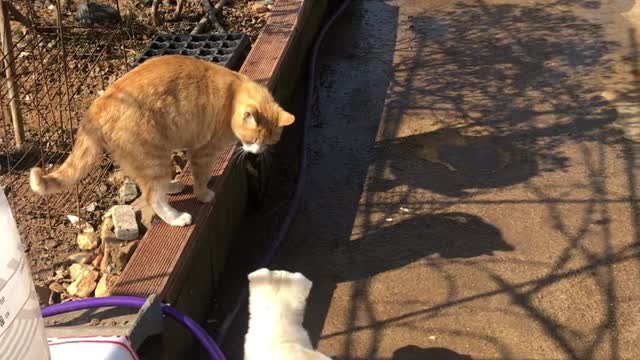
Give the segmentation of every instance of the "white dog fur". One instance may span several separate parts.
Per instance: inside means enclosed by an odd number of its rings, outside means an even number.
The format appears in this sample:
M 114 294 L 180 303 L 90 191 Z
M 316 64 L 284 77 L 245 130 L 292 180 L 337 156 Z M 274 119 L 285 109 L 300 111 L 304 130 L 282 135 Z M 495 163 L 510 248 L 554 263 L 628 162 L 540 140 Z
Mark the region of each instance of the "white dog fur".
M 332 360 L 319 352 L 313 350 L 307 331 L 302 326 L 306 304 L 306 301 L 313 283 L 300 273 L 292 273 L 284 271 L 272 271 L 262 268 L 248 275 L 250 292 L 249 301 L 249 307 L 250 315 L 248 331 L 245 338 L 244 355 L 244 360 Z

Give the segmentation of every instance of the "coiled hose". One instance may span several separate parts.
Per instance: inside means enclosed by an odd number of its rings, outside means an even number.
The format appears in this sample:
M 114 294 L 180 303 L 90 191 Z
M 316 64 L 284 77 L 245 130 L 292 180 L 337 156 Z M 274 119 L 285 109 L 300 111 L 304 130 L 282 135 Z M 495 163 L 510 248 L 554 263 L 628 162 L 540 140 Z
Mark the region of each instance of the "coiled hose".
M 42 317 L 48 317 L 80 310 L 105 307 L 124 307 L 140 309 L 145 303 L 146 299 L 144 298 L 125 296 L 112 296 L 108 297 L 103 297 L 78 300 L 68 302 L 49 306 L 42 309 Z M 225 360 L 225 357 L 219 347 L 203 328 L 195 321 L 176 309 L 166 304 L 161 304 L 161 308 L 164 315 L 169 316 L 190 331 L 200 342 L 212 360 Z

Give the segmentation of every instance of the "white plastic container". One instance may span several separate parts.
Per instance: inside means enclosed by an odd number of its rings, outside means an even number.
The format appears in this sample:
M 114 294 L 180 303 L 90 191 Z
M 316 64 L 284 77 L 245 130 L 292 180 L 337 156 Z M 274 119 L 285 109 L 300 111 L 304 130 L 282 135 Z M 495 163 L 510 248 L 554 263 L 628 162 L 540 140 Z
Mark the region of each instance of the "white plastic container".
M 49 360 L 50 356 L 45 331 L 38 300 L 27 259 L 24 253 L 22 244 L 15 221 L 4 192 L 0 190 L 0 360 Z

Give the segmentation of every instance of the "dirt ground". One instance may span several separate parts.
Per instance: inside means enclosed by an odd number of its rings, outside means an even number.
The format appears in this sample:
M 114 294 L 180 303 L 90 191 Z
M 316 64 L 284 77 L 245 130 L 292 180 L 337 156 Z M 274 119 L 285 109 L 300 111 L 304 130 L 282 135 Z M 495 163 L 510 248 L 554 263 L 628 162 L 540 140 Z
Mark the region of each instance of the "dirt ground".
M 319 111 L 309 138 L 310 164 L 304 204 L 292 229 L 286 249 L 273 267 L 303 272 L 314 281 L 305 324 L 319 350 L 336 359 L 640 359 L 640 306 L 637 182 L 639 145 L 622 137 L 633 138 L 638 96 L 638 34 L 640 4 L 634 1 L 565 0 L 535 1 L 356 0 L 328 35 L 319 64 Z

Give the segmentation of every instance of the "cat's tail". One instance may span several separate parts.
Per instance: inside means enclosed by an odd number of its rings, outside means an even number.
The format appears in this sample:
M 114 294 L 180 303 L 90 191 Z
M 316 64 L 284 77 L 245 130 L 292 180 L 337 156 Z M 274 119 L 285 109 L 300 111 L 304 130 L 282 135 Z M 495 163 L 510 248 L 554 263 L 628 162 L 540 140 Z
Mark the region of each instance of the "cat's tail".
M 53 194 L 61 191 L 73 185 L 86 176 L 93 167 L 101 158 L 104 148 L 101 131 L 88 117 L 79 126 L 74 146 L 70 155 L 58 169 L 45 176 L 42 169 L 37 167 L 31 169 L 30 178 L 30 185 L 32 190 L 41 195 Z

